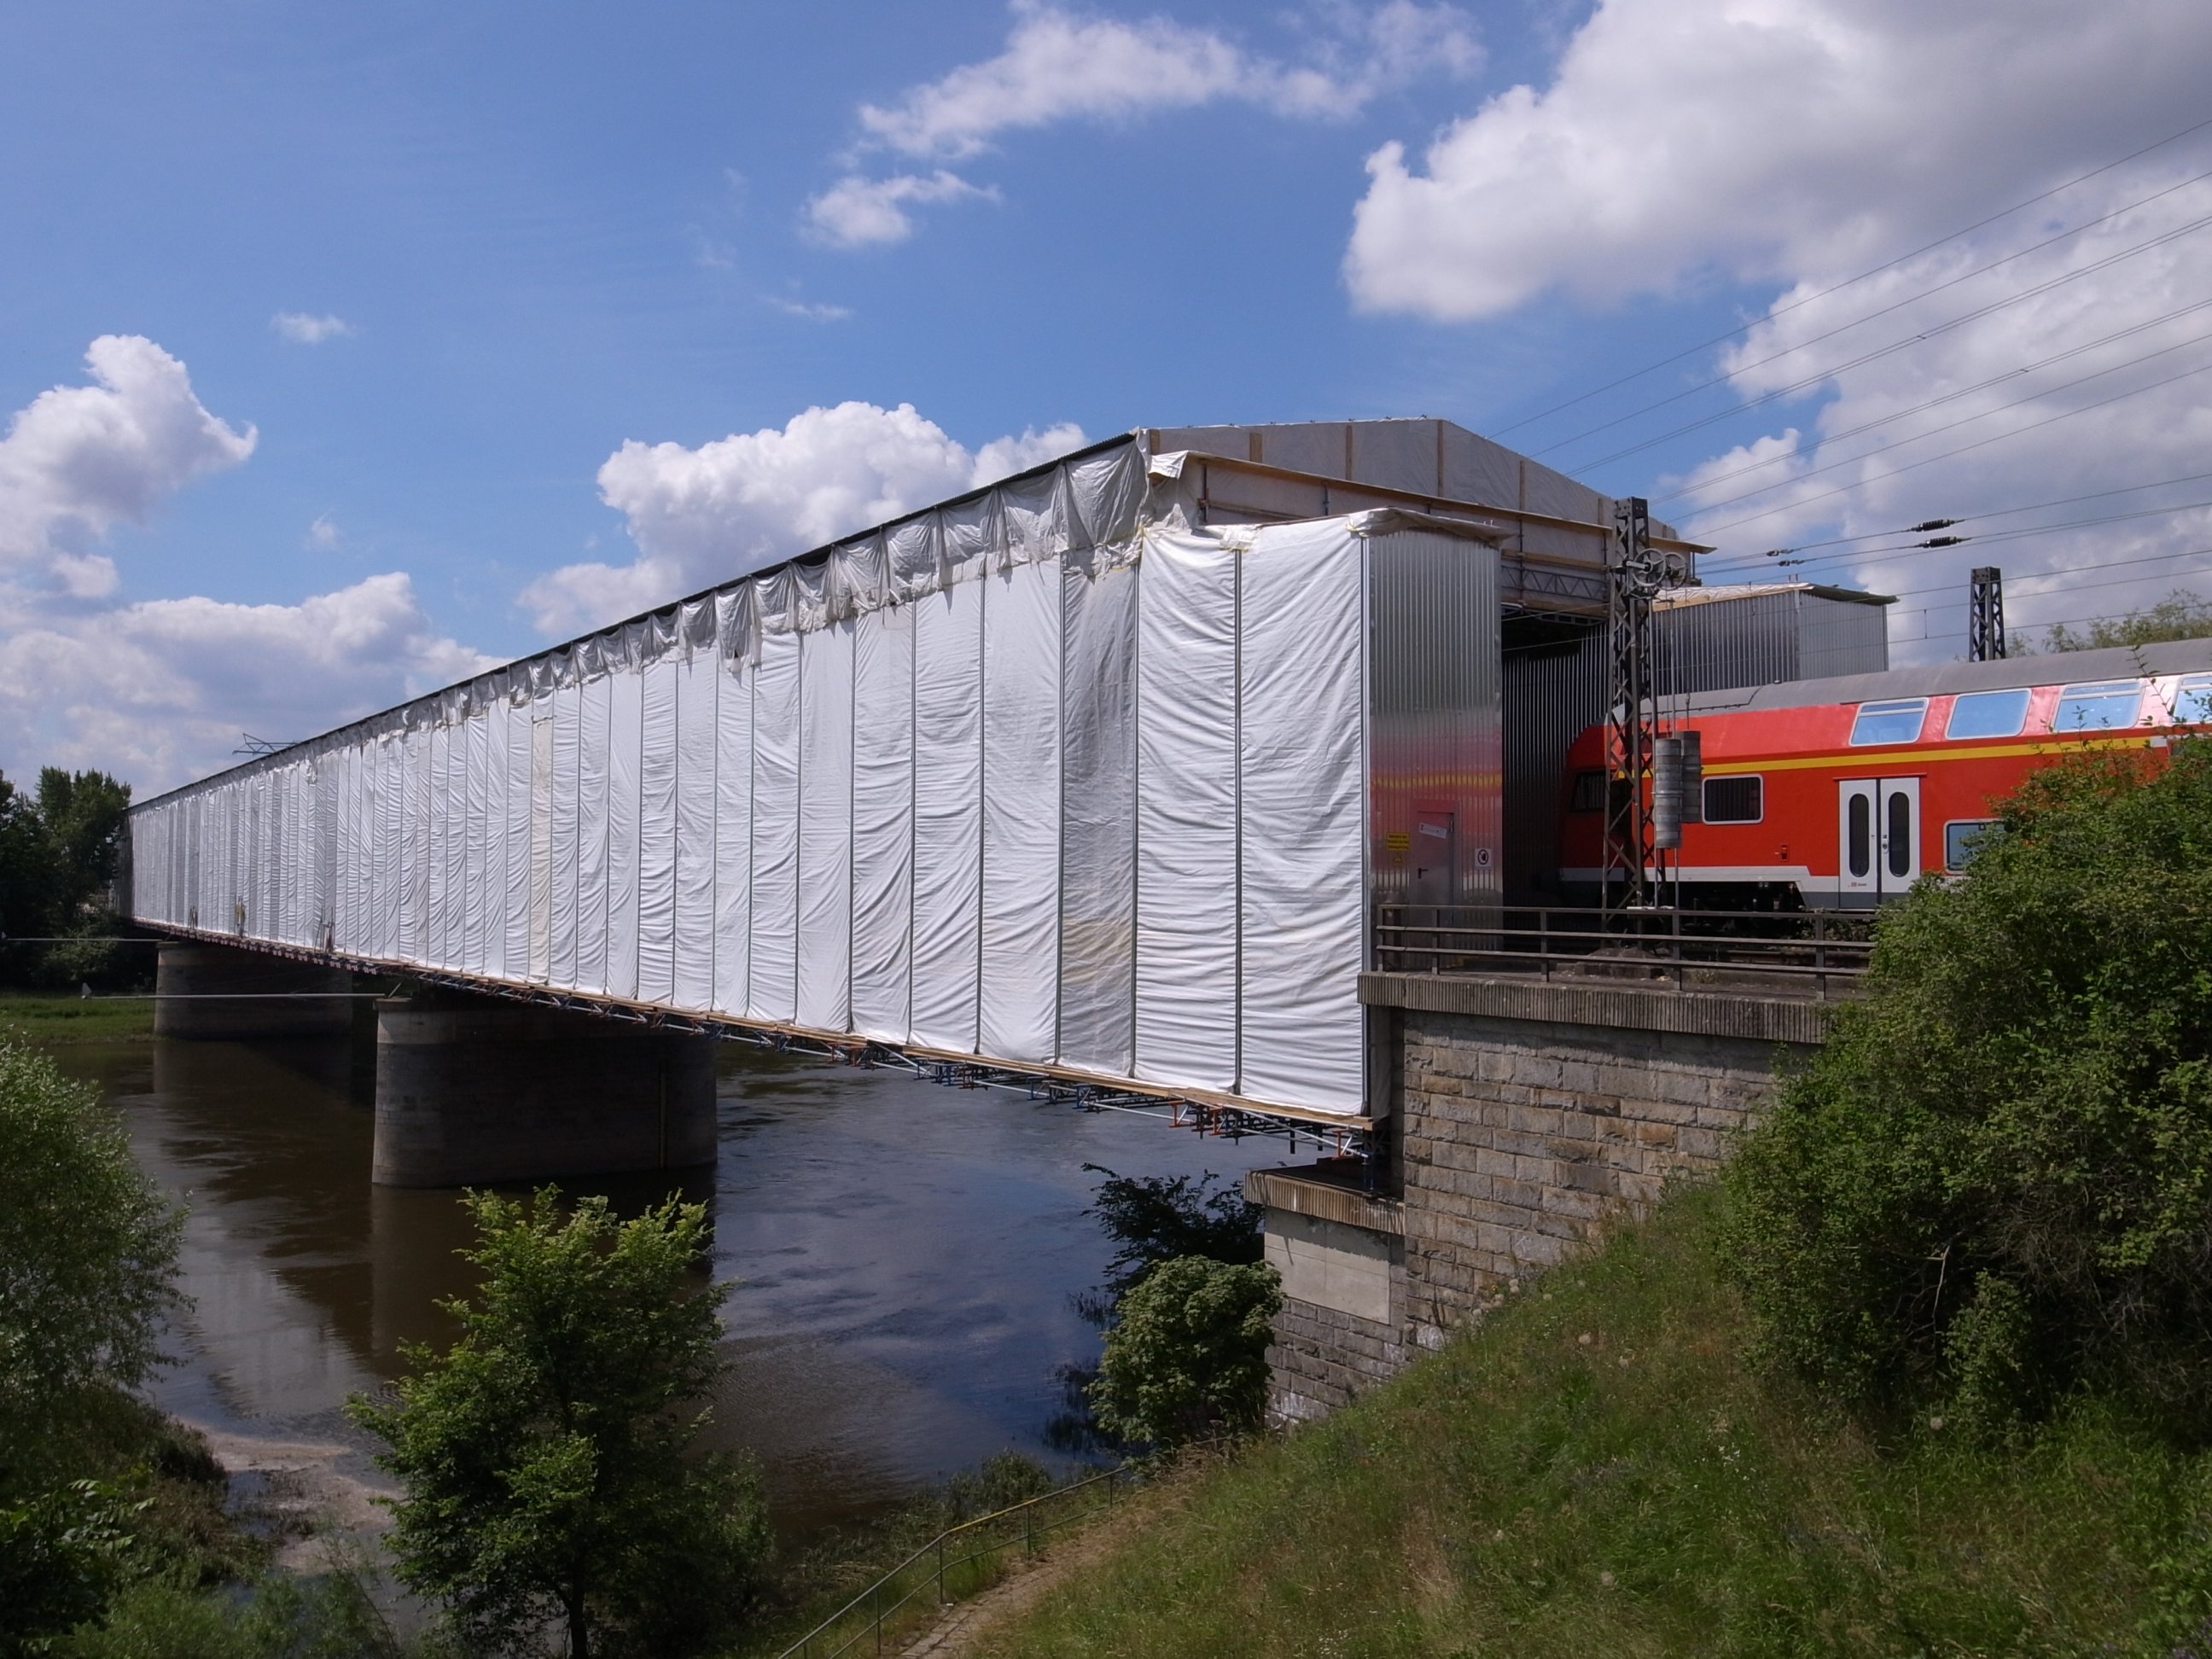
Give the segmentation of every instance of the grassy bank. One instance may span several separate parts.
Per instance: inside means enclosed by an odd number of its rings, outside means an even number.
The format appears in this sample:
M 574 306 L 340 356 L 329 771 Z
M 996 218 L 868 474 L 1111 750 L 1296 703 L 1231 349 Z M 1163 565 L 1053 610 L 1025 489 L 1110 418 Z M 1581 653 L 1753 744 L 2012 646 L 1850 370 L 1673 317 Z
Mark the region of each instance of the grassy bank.
M 0 1038 L 13 1037 L 42 1048 L 104 1042 L 151 1040 L 155 1003 L 148 998 L 132 999 L 0 991 Z
M 2007 1451 L 1977 1450 L 1924 1420 L 1885 1446 L 1823 1414 L 1792 1389 L 1753 1376 L 1740 1358 L 1744 1316 L 1712 1264 L 1713 1194 L 1690 1193 L 1594 1258 L 1541 1279 L 1474 1332 L 1335 1418 L 1171 1489 L 1159 1521 L 988 1638 L 976 1651 L 1004 1656 L 1879 1654 L 2212 1652 L 2192 1635 L 2212 1555 L 2212 1459 L 2179 1455 L 2095 1409 L 2077 1410 L 2031 1443 Z

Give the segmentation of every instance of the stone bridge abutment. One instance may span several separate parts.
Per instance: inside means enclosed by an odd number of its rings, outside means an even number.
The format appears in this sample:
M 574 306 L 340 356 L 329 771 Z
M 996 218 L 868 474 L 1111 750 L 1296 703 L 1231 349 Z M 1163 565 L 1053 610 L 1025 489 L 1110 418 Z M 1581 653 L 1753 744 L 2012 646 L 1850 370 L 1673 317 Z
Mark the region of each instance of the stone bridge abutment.
M 1283 1274 L 1285 1301 L 1270 1352 L 1273 1414 L 1286 1421 L 1322 1416 L 1442 1340 L 1509 1284 L 1595 1243 L 1611 1219 L 1646 1212 L 1670 1176 L 1710 1172 L 1772 1091 L 1777 1063 L 1808 1054 L 1823 1041 L 1833 1005 L 1752 991 L 1717 994 L 1617 985 L 1370 973 L 1362 981 L 1362 999 L 1389 1026 L 1388 1049 L 1396 1061 L 1389 1151 L 1373 1191 L 1352 1162 L 1252 1173 L 1245 1191 L 1267 1209 L 1267 1255 Z

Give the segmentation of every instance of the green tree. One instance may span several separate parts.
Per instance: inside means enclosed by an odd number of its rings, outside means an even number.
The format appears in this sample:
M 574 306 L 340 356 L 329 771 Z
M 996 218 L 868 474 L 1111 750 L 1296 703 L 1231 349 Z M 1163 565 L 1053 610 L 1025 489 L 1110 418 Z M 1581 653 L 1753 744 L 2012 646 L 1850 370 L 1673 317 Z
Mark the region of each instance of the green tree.
M 1107 1335 L 1099 1374 L 1090 1388 L 1090 1400 L 1100 1425 L 1121 1439 L 1169 1449 L 1223 1433 L 1244 1432 L 1258 1427 L 1264 1413 L 1267 1380 L 1267 1351 L 1281 1297 L 1277 1273 L 1265 1264 L 1231 1264 L 1197 1255 L 1160 1261 L 1121 1298 L 1118 1320 Z
M 690 1281 L 705 1257 L 705 1208 L 672 1201 L 623 1224 L 600 1198 L 585 1198 L 564 1216 L 550 1187 L 526 1205 L 484 1193 L 467 1196 L 479 1241 L 465 1256 L 485 1273 L 478 1297 L 445 1304 L 463 1327 L 459 1340 L 442 1356 L 418 1344 L 405 1352 L 412 1370 L 387 1404 L 356 1397 L 350 1410 L 390 1448 L 379 1460 L 405 1483 L 391 1541 L 402 1579 L 447 1605 L 468 1640 L 503 1651 L 526 1648 L 550 1626 L 563 1629 L 572 1659 L 603 1653 L 671 1654 L 692 1650 L 726 1632 L 748 1608 L 768 1540 L 763 1507 L 750 1468 L 721 1458 L 686 1455 L 708 1413 L 690 1409 L 716 1379 L 720 1288 L 696 1289 Z
M 58 882 L 44 827 L 34 799 L 23 794 L 4 775 L 0 775 L 0 934 L 32 935 L 44 933 L 53 907 Z
M 116 1389 L 136 1388 L 156 1362 L 161 1322 L 177 1300 L 171 1282 L 182 1217 L 135 1166 L 122 1124 L 91 1085 L 64 1079 L 50 1058 L 25 1047 L 0 1041 L 0 1485 L 49 1469 L 88 1411 L 97 1409 Z
M 73 931 L 86 920 L 106 911 L 108 887 L 114 876 L 130 801 L 130 787 L 102 771 L 70 772 L 50 766 L 40 769 L 37 793 L 37 812 L 58 887 L 58 913 L 50 918 L 57 933 Z
M 1100 1296 L 1085 1299 L 1085 1310 L 1109 1318 L 1115 1304 L 1163 1261 L 1183 1256 L 1201 1256 L 1228 1263 L 1252 1263 L 1262 1260 L 1262 1210 L 1233 1187 L 1214 1185 L 1218 1178 L 1209 1171 L 1199 1176 L 1124 1177 L 1103 1166 L 1085 1164 L 1085 1170 L 1103 1176 L 1095 1202 L 1088 1211 L 1116 1245 Z
M 1826 1047 L 1780 1095 L 1723 1176 L 1729 1200 L 1723 1249 L 1758 1322 L 1763 1352 L 1802 1370 L 1838 1398 L 1877 1415 L 1939 1402 L 1966 1421 L 2003 1425 L 2082 1386 L 2117 1391 L 2192 1437 L 2212 1426 L 2212 743 L 2177 744 L 2165 768 L 2144 752 L 2043 772 L 2011 801 L 1962 882 L 1924 882 L 1881 921 L 1866 998 L 1841 1012 Z
M 2122 617 L 2095 619 L 2078 632 L 2063 622 L 2045 629 L 2040 649 L 2056 653 L 2140 645 L 2212 636 L 2212 604 L 2195 593 L 2177 590 L 2158 604 Z

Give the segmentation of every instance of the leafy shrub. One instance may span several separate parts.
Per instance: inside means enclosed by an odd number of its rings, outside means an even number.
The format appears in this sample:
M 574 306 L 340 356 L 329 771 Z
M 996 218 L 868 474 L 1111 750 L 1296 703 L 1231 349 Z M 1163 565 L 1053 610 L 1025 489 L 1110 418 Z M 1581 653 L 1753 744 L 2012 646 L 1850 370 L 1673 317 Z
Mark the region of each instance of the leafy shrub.
M 1122 1297 L 1090 1397 L 1101 1426 L 1123 1440 L 1168 1449 L 1222 1433 L 1248 1431 L 1259 1426 L 1265 1408 L 1271 1321 L 1282 1305 L 1278 1275 L 1266 1265 L 1227 1263 L 1200 1256 L 1183 1256 L 1159 1263 Z
M 2002 811 L 2002 827 L 1957 885 L 1924 882 L 1881 921 L 1866 1000 L 1841 1012 L 1826 1048 L 1784 1087 L 1723 1177 L 1731 1200 L 1723 1248 L 1758 1322 L 1759 1347 L 1855 1407 L 1879 1413 L 1944 1401 L 1965 1420 L 1994 1428 L 2085 1384 L 2118 1391 L 2185 1434 L 2203 1435 L 2212 1403 L 2212 744 L 2191 739 L 2158 769 L 2139 751 L 2043 772 Z
M 132 1162 L 123 1127 L 91 1085 L 64 1079 L 49 1058 L 27 1048 L 0 1042 L 0 1492 L 14 1480 L 44 1479 L 67 1454 L 87 1418 L 105 1410 L 115 1389 L 137 1387 L 156 1361 L 160 1322 L 176 1300 L 170 1281 L 181 1219 Z
M 572 1655 L 693 1652 L 728 1632 L 750 1608 L 769 1542 L 764 1506 L 750 1464 L 686 1454 L 707 1413 L 691 1409 L 718 1375 L 720 1287 L 696 1291 L 689 1280 L 705 1254 L 705 1207 L 672 1201 L 626 1223 L 615 1221 L 604 1198 L 586 1198 L 564 1217 L 550 1187 L 526 1205 L 484 1193 L 468 1195 L 479 1243 L 464 1255 L 485 1271 L 477 1300 L 447 1302 L 464 1333 L 443 1356 L 417 1344 L 404 1351 L 412 1370 L 391 1404 L 354 1400 L 352 1415 L 388 1443 L 379 1461 L 405 1483 L 391 1542 L 401 1579 L 447 1605 L 468 1645 L 497 1650 L 527 1649 L 549 1625 L 564 1630 Z

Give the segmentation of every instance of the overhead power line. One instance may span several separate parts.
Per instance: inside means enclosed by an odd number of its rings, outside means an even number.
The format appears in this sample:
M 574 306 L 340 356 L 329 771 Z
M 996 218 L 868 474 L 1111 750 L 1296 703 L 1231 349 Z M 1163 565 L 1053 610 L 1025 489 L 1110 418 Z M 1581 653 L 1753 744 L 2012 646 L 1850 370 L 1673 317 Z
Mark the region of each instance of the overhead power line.
M 1492 437 L 1500 437 L 1748 332 L 1753 327 L 1838 293 L 1942 246 L 2212 126 L 2212 118 L 2191 125 L 1899 256 L 1802 298 L 1773 308 L 1761 317 L 1655 362 L 1620 378 L 1492 431 Z
M 2210 362 L 2057 414 L 2019 428 L 1908 463 L 1881 475 L 1883 482 L 1908 471 L 1972 452 L 2179 381 L 2212 369 Z M 1826 499 L 1850 493 L 1875 480 L 1863 479 L 1714 526 L 1700 526 L 1700 534 L 1710 536 Z
M 2194 185 L 2212 177 L 2210 169 L 2007 255 L 1760 358 L 1753 361 L 1533 452 L 1538 457 L 1548 455 L 1586 438 L 1708 390 L 1728 384 L 1744 373 L 1778 361 L 1883 316 L 1890 314 Z M 2017 302 L 2046 289 L 2080 277 L 2201 228 L 2207 222 L 2201 218 L 2112 256 L 1995 303 L 1990 309 Z M 1579 468 L 1600 464 L 1590 461 L 1575 463 Z
M 1927 541 L 1859 549 L 1851 552 L 1832 552 L 1803 560 L 1793 556 L 1797 550 L 1777 550 L 1767 556 L 1774 562 L 1730 561 L 1707 569 L 1737 570 L 1780 569 L 1829 563 L 1842 559 L 1885 559 L 1968 544 L 1984 548 L 2045 535 L 2144 518 L 2167 516 L 2190 511 L 2212 508 L 2212 499 L 1979 534 L 1941 537 Z
M 1819 445 L 1824 447 L 1957 400 L 2212 307 L 2212 299 L 2199 301 L 1965 387 L 1959 388 L 1850 428 L 1819 435 Z M 1696 485 L 1684 487 L 1650 499 L 1668 501 L 1796 459 L 1794 451 L 1752 462 L 1728 472 L 1701 477 Z M 1734 409 L 1674 429 L 1635 447 L 1640 450 L 1729 417 L 1748 409 L 1831 377 L 1826 372 Z M 1949 323 L 1839 367 L 1837 374 L 1920 343 L 1954 325 Z M 1626 450 L 1603 459 L 1614 459 L 1635 451 Z M 2212 223 L 2211 215 L 2199 223 Z

